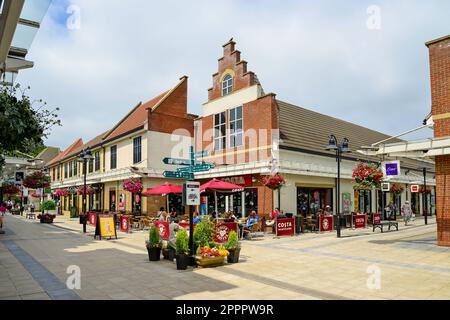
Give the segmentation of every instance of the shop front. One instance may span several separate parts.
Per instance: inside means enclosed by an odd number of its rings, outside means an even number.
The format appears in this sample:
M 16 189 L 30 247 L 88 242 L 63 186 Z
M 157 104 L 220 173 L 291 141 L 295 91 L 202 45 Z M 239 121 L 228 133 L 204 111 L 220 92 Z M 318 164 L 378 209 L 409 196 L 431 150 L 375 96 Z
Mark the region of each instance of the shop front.
M 331 211 L 333 211 L 333 188 L 311 187 L 306 187 L 298 186 L 297 189 L 297 215 L 305 217 L 309 215 L 316 215 L 320 214 L 326 210 L 328 205 Z

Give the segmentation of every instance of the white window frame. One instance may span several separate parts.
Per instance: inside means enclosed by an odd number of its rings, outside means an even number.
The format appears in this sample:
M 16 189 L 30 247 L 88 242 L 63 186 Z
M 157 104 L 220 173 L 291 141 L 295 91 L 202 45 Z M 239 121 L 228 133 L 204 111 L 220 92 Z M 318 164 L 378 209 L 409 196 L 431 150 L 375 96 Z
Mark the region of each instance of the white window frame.
M 229 126 L 228 124 L 229 134 L 229 147 L 231 148 L 235 148 L 243 146 L 244 142 L 243 140 L 244 138 L 243 130 L 244 126 L 243 117 L 243 106 L 239 106 L 232 109 L 229 109 L 228 112 Z M 231 130 L 231 124 L 233 123 L 235 124 L 240 120 L 242 124 L 240 131 L 236 131 L 236 124 L 235 126 L 235 130 L 234 134 Z M 241 107 L 241 118 L 237 119 L 237 109 Z M 240 144 L 236 144 L 236 137 L 241 134 L 241 142 Z M 235 119 L 231 121 L 231 113 L 234 109 L 235 115 Z M 232 142 L 232 137 L 235 137 L 234 142 L 235 140 L 235 144 L 233 147 Z
M 214 147 L 214 151 L 216 151 L 225 150 L 227 145 L 227 132 L 226 127 L 227 121 L 226 117 L 227 117 L 227 111 L 223 111 L 218 113 L 214 114 L 213 125 L 213 131 Z M 224 143 L 221 143 L 221 147 L 219 149 L 217 146 L 218 139 L 219 141 L 223 141 L 223 139 L 225 139 Z M 222 136 L 221 133 L 221 126 L 225 126 L 224 134 Z M 219 115 L 219 123 L 216 123 L 216 116 Z M 221 117 L 222 113 L 224 116 L 224 122 L 221 121 Z M 216 136 L 216 134 L 218 131 L 220 135 Z
M 227 74 L 223 79 L 221 84 L 222 96 L 228 95 L 228 94 L 232 93 L 233 89 L 233 77 L 231 74 Z

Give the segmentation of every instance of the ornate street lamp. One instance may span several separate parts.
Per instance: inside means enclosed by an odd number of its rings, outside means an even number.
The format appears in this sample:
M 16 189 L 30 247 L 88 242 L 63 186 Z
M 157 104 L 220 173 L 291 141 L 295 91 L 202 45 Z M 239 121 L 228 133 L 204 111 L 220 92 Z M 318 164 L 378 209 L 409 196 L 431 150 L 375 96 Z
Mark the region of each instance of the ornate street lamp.
M 342 154 L 351 152 L 349 148 L 349 140 L 346 138 L 339 144 L 335 135 L 331 134 L 329 137 L 329 143 L 325 150 L 332 151 L 336 151 L 337 171 L 336 196 L 336 204 L 337 224 L 336 228 L 337 232 L 337 237 L 340 238 L 341 236 L 341 225 L 340 202 L 340 166 L 342 159 Z
M 91 148 L 87 148 L 86 150 L 81 151 L 78 161 L 83 163 L 84 183 L 84 185 L 82 197 L 82 213 L 80 216 L 80 221 L 83 225 L 83 233 L 86 233 L 87 216 L 86 209 L 86 202 L 87 186 L 86 182 L 87 176 L 87 162 L 92 160 L 94 158 L 90 149 Z

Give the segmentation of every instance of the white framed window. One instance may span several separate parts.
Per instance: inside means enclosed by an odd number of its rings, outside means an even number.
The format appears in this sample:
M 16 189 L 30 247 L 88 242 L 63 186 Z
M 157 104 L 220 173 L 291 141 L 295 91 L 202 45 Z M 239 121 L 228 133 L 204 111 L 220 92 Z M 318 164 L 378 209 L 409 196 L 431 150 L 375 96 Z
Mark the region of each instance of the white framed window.
M 243 144 L 243 113 L 242 106 L 240 106 L 229 110 L 229 115 L 230 137 L 230 148 L 242 146 Z
M 224 96 L 231 93 L 233 89 L 233 77 L 229 74 L 228 74 L 223 78 L 222 83 L 222 96 Z
M 226 113 L 225 111 L 214 115 L 214 150 L 221 150 L 225 149 L 226 145 Z

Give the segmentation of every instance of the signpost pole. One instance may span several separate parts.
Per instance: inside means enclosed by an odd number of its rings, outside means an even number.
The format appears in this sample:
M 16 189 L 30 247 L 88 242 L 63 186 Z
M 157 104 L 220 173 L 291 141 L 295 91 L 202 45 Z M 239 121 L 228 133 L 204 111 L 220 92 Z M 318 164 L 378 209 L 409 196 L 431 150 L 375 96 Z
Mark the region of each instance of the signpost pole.
M 423 168 L 424 184 L 424 191 L 423 195 L 424 199 L 424 208 L 423 212 L 424 212 L 425 225 L 428 225 L 428 219 L 427 221 L 428 211 L 428 198 L 427 193 L 426 176 L 427 172 L 425 167 Z

